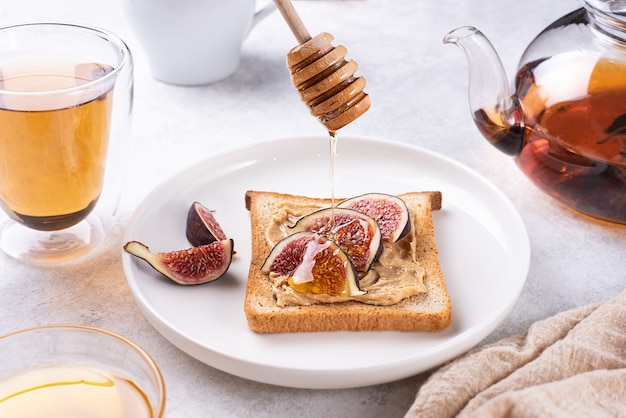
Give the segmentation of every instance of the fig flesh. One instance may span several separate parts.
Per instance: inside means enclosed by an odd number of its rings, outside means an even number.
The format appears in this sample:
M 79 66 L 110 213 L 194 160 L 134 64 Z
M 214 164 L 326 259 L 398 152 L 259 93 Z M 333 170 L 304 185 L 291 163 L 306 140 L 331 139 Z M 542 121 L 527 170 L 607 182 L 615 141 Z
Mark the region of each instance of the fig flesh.
M 321 234 L 336 242 L 340 247 L 351 259 L 358 272 L 368 272 L 371 266 L 379 257 L 382 251 L 382 239 L 381 232 L 375 220 L 366 214 L 347 208 L 325 208 L 313 212 L 300 218 L 292 228 L 291 231 L 309 231 Z
M 226 240 L 227 238 L 221 227 L 213 215 L 213 212 L 198 202 L 194 202 L 188 210 L 186 226 L 186 237 L 192 246 L 200 246 L 209 244 L 213 242 Z
M 206 245 L 170 252 L 151 253 L 147 246 L 137 241 L 130 241 L 124 247 L 125 251 L 148 262 L 153 268 L 176 283 L 183 285 L 196 285 L 214 281 L 223 276 L 230 266 L 232 259 L 234 243 L 231 238 L 210 243 Z
M 349 257 L 341 250 L 337 244 L 324 236 L 313 232 L 301 231 L 288 236 L 275 245 L 261 268 L 265 272 L 288 278 L 288 283 L 295 291 L 334 296 L 352 296 L 365 293 L 359 289 L 357 273 Z
M 399 197 L 392 195 L 380 193 L 370 193 L 351 198 L 344 201 L 336 206 L 343 208 L 349 208 L 367 214 L 375 220 L 380 228 L 383 240 L 391 242 L 395 242 L 407 235 L 411 229 L 410 215 L 407 207 L 404 201 Z

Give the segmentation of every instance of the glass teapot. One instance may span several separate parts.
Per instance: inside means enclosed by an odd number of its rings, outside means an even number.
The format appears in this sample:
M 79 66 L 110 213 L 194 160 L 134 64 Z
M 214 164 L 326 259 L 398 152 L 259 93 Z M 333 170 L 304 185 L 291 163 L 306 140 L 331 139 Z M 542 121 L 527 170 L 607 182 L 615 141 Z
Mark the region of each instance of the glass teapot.
M 541 189 L 567 206 L 585 214 L 611 222 L 626 224 L 626 0 L 585 0 L 584 6 L 555 21 L 533 40 L 522 56 L 514 82 L 515 93 L 511 95 L 502 64 L 492 45 L 480 31 L 472 27 L 457 28 L 446 35 L 443 42 L 455 44 L 463 50 L 468 60 L 470 109 L 478 129 L 494 146 L 513 157 L 522 171 Z

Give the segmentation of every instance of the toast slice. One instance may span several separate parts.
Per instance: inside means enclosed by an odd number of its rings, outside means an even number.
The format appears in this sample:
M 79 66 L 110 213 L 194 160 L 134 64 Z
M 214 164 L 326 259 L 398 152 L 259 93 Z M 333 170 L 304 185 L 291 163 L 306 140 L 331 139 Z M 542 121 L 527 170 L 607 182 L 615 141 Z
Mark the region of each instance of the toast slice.
M 245 197 L 245 204 L 250 213 L 252 237 L 252 251 L 244 307 L 249 327 L 259 333 L 305 332 L 346 330 L 357 331 L 393 330 L 404 331 L 437 331 L 445 328 L 451 323 L 451 303 L 440 265 L 434 234 L 432 211 L 441 209 L 442 196 L 440 192 L 412 192 L 399 195 L 405 202 L 411 215 L 414 258 L 425 270 L 424 284 L 427 292 L 411 296 L 393 305 L 380 306 L 354 301 L 331 303 L 319 303 L 303 306 L 277 306 L 272 283 L 267 274 L 261 271 L 261 267 L 273 246 L 266 237 L 266 233 L 275 216 L 284 204 L 313 209 L 331 206 L 331 199 L 316 198 L 271 192 L 247 191 Z

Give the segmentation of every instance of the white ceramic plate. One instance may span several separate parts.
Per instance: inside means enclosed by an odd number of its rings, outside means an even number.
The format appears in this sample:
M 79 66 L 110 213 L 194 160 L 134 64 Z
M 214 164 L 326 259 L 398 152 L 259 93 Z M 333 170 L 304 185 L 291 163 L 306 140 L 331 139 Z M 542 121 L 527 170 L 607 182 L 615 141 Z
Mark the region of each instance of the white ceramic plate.
M 396 193 L 411 191 L 438 190 L 443 191 L 443 209 L 433 215 L 441 263 L 453 305 L 453 320 L 450 328 L 438 333 L 366 332 L 339 332 L 260 335 L 248 329 L 243 307 L 250 254 L 249 214 L 244 205 L 244 192 L 249 189 L 276 191 L 322 197 L 331 194 L 329 140 L 320 136 L 267 141 L 220 154 L 185 170 L 162 184 L 149 194 L 130 219 L 124 239 L 142 241 L 154 252 L 179 250 L 190 246 L 185 237 L 186 214 L 192 202 L 197 201 L 210 208 L 226 233 L 234 239 L 237 255 L 225 277 L 204 285 L 189 287 L 177 285 L 157 273 L 143 261 L 123 253 L 123 266 L 132 293 L 146 317 L 160 333 L 186 353 L 211 366 L 244 378 L 277 385 L 302 388 L 343 388 L 379 384 L 411 376 L 439 365 L 470 349 L 490 333 L 504 318 L 515 303 L 526 279 L 530 257 L 528 234 L 520 216 L 506 196 L 480 175 L 452 160 L 429 151 L 400 143 L 363 138 L 339 138 L 335 188 L 336 196 L 347 197 L 373 191 Z

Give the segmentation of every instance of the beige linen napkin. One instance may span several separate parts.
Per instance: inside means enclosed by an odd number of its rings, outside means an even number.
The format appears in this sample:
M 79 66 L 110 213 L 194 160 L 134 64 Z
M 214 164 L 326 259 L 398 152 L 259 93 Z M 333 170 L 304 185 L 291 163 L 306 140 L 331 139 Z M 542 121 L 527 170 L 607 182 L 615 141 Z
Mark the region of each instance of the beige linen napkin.
M 601 304 L 590 305 L 564 312 L 533 324 L 528 331 L 473 350 L 445 365 L 431 375 L 420 389 L 406 417 L 432 418 L 459 417 L 626 417 L 626 290 L 614 298 Z

